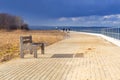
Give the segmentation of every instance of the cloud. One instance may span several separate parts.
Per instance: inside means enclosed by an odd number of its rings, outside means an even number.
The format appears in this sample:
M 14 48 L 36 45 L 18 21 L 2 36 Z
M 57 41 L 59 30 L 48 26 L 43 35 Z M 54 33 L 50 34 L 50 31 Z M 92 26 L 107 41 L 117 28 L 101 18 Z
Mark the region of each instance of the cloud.
M 60 21 L 65 21 L 69 19 L 67 18 L 63 17 L 58 19 Z
M 117 15 L 108 15 L 104 16 L 104 18 L 111 19 L 112 18 L 116 18 L 120 19 L 120 14 L 115 14 Z
M 57 19 L 61 22 L 62 22 L 66 21 L 67 23 L 67 21 L 75 24 L 76 22 L 76 25 L 80 25 L 81 24 L 89 26 L 90 24 L 90 26 L 93 25 L 101 25 L 105 26 L 103 25 L 114 26 L 112 25 L 116 26 L 120 25 L 120 14 L 115 14 L 117 15 L 112 15 L 98 16 L 96 15 L 90 16 L 76 17 L 64 17 Z
M 83 19 L 79 17 L 71 17 L 73 18 L 69 18 L 73 21 L 78 21 Z

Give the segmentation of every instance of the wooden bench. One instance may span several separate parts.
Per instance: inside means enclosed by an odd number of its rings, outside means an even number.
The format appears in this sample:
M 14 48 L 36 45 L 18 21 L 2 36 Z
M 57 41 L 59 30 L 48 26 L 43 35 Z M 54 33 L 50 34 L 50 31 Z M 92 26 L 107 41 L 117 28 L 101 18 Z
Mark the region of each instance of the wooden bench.
M 34 57 L 37 58 L 37 48 L 40 47 L 41 47 L 41 53 L 44 54 L 44 43 L 33 43 L 32 40 L 32 36 L 20 36 L 20 57 L 23 58 L 24 58 L 24 50 L 29 50 L 31 55 L 33 53 L 34 53 Z

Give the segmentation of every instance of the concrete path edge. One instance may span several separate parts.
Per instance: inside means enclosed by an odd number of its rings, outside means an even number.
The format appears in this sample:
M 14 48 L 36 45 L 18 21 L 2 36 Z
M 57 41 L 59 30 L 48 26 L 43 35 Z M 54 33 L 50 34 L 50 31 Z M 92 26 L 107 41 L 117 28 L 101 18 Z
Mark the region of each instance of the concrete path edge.
M 120 47 L 120 40 L 107 36 L 106 36 L 102 34 L 93 33 L 81 32 L 83 34 L 93 35 L 102 37 L 104 39 Z

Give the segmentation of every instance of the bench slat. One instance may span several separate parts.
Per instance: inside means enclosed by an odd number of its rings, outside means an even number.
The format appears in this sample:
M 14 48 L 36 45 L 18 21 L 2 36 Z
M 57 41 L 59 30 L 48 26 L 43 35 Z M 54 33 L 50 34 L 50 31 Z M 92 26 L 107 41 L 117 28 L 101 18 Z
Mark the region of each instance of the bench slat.
M 31 36 L 21 36 L 23 40 L 24 39 L 29 39 L 33 37 Z
M 33 43 L 32 42 L 31 40 L 25 40 L 27 41 L 23 41 L 23 44 L 29 43 Z

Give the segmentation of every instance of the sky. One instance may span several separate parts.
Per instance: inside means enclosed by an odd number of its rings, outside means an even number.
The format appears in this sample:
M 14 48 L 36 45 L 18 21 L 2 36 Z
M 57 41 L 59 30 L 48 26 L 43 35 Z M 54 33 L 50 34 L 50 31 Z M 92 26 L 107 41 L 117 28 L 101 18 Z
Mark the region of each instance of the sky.
M 19 16 L 21 16 L 25 21 L 27 23 L 30 25 L 35 26 L 119 26 L 120 24 L 120 0 L 0 0 L 0 13 L 7 13 Z

